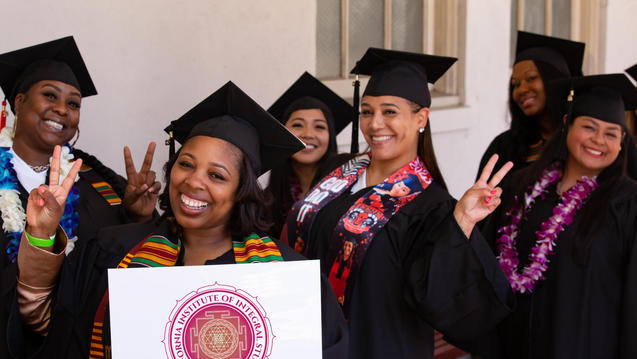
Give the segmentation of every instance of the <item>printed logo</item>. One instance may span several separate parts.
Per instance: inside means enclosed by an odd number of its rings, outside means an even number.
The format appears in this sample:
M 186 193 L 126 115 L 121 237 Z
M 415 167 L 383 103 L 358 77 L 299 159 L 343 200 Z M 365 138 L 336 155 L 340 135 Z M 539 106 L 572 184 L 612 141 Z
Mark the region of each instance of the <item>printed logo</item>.
M 169 359 L 268 359 L 271 353 L 273 336 L 270 322 L 266 315 L 265 311 L 256 298 L 244 291 L 230 286 L 216 283 L 211 286 L 206 286 L 190 293 L 177 302 L 169 317 L 163 342 Z

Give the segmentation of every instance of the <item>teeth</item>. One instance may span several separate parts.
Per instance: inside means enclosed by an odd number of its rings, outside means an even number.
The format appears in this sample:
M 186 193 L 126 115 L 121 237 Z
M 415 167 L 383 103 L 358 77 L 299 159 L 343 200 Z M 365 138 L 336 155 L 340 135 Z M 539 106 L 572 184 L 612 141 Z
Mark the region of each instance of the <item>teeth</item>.
M 388 140 L 393 136 L 373 136 L 372 139 L 374 141 L 384 141 Z
M 597 155 L 598 156 L 602 154 L 602 152 L 601 151 L 597 151 L 589 148 L 586 148 L 587 151 L 594 155 Z
M 53 128 L 57 130 L 61 130 L 63 129 L 63 125 L 59 123 L 50 120 L 46 120 L 44 121 L 46 125 Z
M 196 200 L 189 197 L 182 193 L 181 197 L 181 201 L 188 207 L 195 209 L 201 209 L 206 207 L 210 204 L 209 203 L 201 201 Z
M 308 144 L 306 146 L 307 149 L 313 149 L 317 148 L 317 146 Z

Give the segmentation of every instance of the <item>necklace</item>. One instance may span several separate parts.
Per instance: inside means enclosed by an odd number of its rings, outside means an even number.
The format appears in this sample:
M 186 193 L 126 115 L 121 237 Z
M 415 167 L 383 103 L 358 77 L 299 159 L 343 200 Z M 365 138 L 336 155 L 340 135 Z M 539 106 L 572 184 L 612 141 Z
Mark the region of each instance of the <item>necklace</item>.
M 6 252 L 11 262 L 16 261 L 20 241 L 26 220 L 26 214 L 19 196 L 20 191 L 16 173 L 11 160 L 13 156 L 9 151 L 13 142 L 13 132 L 11 128 L 5 127 L 0 132 L 0 216 L 3 222 L 2 228 L 6 234 L 8 240 Z M 79 198 L 79 190 L 77 186 L 73 186 L 67 198 L 63 215 L 60 224 L 69 237 L 66 249 L 67 254 L 73 250 L 77 237 L 76 233 L 79 221 L 79 215 L 77 211 L 77 206 Z M 73 164 L 73 157 L 68 146 L 63 146 L 60 161 L 60 183 L 67 176 Z
M 524 293 L 533 291 L 536 283 L 544 278 L 543 274 L 548 268 L 549 258 L 554 252 L 556 238 L 567 226 L 571 224 L 576 213 L 583 205 L 586 199 L 598 186 L 595 177 L 590 178 L 585 176 L 578 180 L 576 184 L 561 195 L 560 202 L 553 210 L 553 215 L 540 224 L 540 230 L 536 232 L 537 241 L 529 256 L 530 263 L 520 271 L 518 271 L 518 253 L 515 247 L 516 239 L 519 233 L 519 227 L 524 215 L 528 214 L 538 196 L 544 196 L 549 186 L 560 179 L 556 163 L 546 169 L 539 180 L 531 187 L 529 192 L 525 193 L 524 208 L 519 202 L 516 195 L 514 207 L 506 215 L 511 218 L 511 223 L 499 229 L 497 233 L 503 233 L 496 241 L 499 253 L 498 259 L 501 267 L 508 279 L 514 292 Z
M 30 168 L 37 173 L 41 173 L 46 171 L 49 169 L 50 165 L 48 164 L 44 165 L 34 166 L 29 165 Z

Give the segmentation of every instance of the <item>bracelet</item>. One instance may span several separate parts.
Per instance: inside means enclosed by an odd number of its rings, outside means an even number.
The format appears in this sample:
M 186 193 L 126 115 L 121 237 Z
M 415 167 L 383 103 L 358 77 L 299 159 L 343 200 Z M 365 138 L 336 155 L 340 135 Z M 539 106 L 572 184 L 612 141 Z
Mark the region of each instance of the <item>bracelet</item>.
M 55 241 L 56 234 L 55 233 L 48 239 L 43 239 L 32 236 L 27 232 L 25 230 L 24 232 L 30 244 L 37 247 L 49 247 L 53 245 Z

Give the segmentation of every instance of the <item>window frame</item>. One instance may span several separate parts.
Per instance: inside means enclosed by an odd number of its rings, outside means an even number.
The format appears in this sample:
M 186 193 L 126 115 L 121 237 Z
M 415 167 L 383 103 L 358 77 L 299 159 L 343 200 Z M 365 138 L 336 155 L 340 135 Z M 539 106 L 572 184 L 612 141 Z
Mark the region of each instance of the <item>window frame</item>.
M 466 0 L 421 0 L 423 4 L 423 45 L 422 43 L 423 53 L 458 57 L 458 61 L 436 85 L 432 90 L 432 109 L 455 107 L 464 104 L 464 87 L 466 16 Z M 341 42 L 340 61 L 340 77 L 320 77 L 321 81 L 342 97 L 351 102 L 353 94 L 353 75 L 349 75 L 349 2 L 355 0 L 340 0 L 341 20 L 340 38 Z M 392 39 L 392 2 L 401 0 L 384 0 L 384 35 L 383 44 L 385 49 L 391 49 Z M 361 89 L 366 85 L 367 77 L 361 76 Z M 444 39 L 435 39 L 438 32 L 445 35 Z

